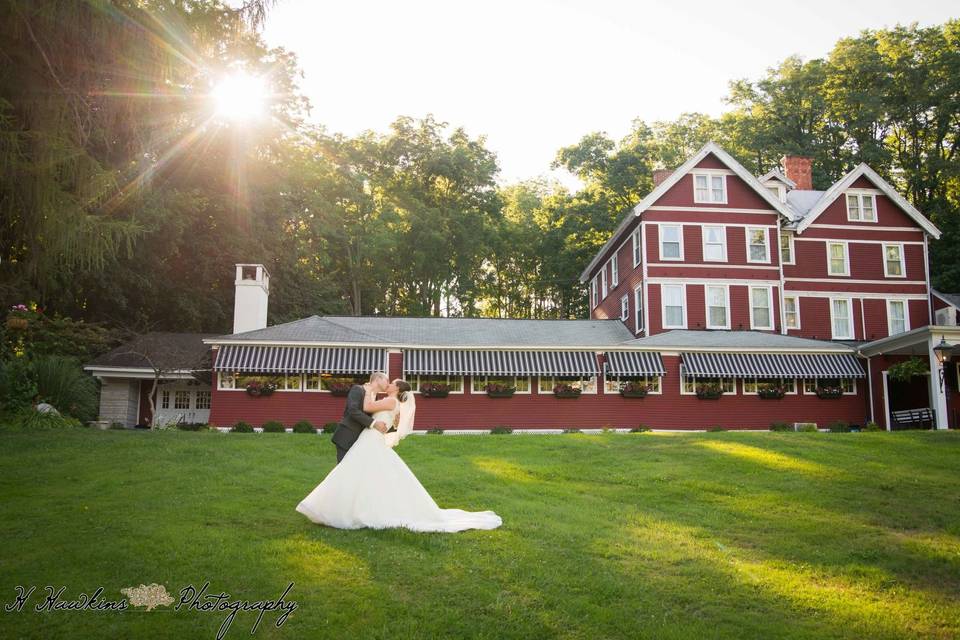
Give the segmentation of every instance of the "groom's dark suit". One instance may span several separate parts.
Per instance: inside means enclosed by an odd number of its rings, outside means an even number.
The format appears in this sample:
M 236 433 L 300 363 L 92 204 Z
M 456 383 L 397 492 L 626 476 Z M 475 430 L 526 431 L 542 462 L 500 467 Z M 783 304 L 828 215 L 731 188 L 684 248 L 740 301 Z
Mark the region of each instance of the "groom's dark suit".
M 374 421 L 372 416 L 363 411 L 363 404 L 365 393 L 364 387 L 360 385 L 353 385 L 348 394 L 344 413 L 332 437 L 332 441 L 337 447 L 337 463 L 341 461 L 349 449 L 359 437 L 364 428 L 369 428 Z

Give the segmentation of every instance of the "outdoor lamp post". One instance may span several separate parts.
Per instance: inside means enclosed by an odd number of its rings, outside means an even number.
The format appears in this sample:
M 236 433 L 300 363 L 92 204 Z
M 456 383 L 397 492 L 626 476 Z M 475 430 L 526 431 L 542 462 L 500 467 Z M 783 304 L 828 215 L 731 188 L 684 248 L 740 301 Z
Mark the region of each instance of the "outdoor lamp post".
M 943 391 L 944 385 L 944 371 L 943 364 L 945 360 L 949 359 L 953 346 L 947 343 L 944 337 L 941 337 L 940 343 L 935 347 L 933 349 L 938 364 L 939 374 L 939 383 L 941 392 Z

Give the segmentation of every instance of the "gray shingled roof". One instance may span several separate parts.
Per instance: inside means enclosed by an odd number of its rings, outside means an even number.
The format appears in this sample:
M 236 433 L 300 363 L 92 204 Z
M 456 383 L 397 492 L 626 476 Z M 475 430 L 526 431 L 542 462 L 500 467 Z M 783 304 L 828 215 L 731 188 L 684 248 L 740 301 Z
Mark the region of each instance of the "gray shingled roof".
M 311 316 L 304 319 L 238 334 L 215 336 L 207 342 L 214 343 L 229 341 L 253 341 L 401 346 L 452 347 L 528 347 L 537 348 L 594 347 L 610 347 L 631 339 L 633 334 L 619 320 L 532 320 L 479 318 Z
M 96 358 L 85 366 L 96 367 L 151 368 L 151 359 L 159 363 L 162 358 L 163 368 L 197 369 L 210 368 L 210 346 L 202 342 L 204 338 L 213 338 L 216 334 L 160 332 L 150 332 L 134 339 Z
M 787 204 L 793 209 L 796 214 L 797 218 L 794 222 L 800 222 L 821 198 L 825 192 L 814 190 L 798 190 L 794 189 L 787 192 Z
M 622 345 L 637 348 L 676 349 L 694 350 L 699 349 L 730 349 L 812 351 L 829 351 L 856 352 L 850 345 L 829 341 L 822 341 L 757 331 L 747 331 L 674 330 L 648 337 L 630 340 Z

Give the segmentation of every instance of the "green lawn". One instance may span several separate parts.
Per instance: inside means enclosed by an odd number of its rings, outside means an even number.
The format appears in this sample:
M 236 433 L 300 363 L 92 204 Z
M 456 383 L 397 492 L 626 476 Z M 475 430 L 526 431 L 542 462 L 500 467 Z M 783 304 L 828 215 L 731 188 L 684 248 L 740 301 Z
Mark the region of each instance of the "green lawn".
M 398 450 L 441 506 L 496 510 L 505 520 L 501 530 L 419 535 L 405 531 L 337 531 L 310 523 L 293 508 L 331 468 L 336 456 L 327 436 L 76 430 L 28 434 L 0 432 L 0 531 L 4 546 L 0 575 L 4 605 L 14 601 L 16 584 L 38 587 L 25 611 L 0 613 L 0 638 L 214 638 L 228 612 L 156 610 L 35 612 L 29 607 L 45 598 L 44 585 L 67 586 L 61 599 L 72 600 L 103 585 L 106 599 L 121 599 L 119 589 L 157 581 L 176 597 L 183 586 L 211 581 L 208 593 L 228 592 L 233 601 L 278 598 L 290 581 L 298 608 L 276 629 L 277 612 L 266 612 L 255 638 L 391 638 L 427 637 L 540 638 L 960 638 L 960 433 L 748 433 L 467 436 L 409 437 Z M 239 612 L 225 637 L 248 637 L 257 613 Z

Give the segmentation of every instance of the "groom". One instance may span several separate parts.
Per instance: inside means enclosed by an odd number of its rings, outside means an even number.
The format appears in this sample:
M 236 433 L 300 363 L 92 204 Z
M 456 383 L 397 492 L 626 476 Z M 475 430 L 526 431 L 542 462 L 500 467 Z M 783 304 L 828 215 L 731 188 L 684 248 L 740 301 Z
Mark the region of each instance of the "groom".
M 388 427 L 383 421 L 374 421 L 371 416 L 363 411 L 364 398 L 367 392 L 384 393 L 389 385 L 389 380 L 386 374 L 382 372 L 372 372 L 368 384 L 360 385 L 353 385 L 348 394 L 344 413 L 332 437 L 332 441 L 336 446 L 338 464 L 350 448 L 359 437 L 364 428 L 372 427 L 386 434 Z

